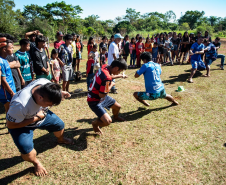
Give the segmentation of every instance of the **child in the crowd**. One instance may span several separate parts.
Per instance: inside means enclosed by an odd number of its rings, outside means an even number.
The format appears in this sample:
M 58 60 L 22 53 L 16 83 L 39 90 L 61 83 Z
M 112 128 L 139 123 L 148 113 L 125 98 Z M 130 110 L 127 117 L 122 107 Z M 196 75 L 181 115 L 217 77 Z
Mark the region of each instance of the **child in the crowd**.
M 30 60 L 29 62 L 30 57 L 29 56 L 30 44 L 29 40 L 25 39 L 21 39 L 19 43 L 20 43 L 20 47 L 21 47 L 15 54 L 17 57 L 19 61 L 21 66 L 20 69 L 22 76 L 25 82 L 22 86 L 22 88 L 26 87 L 32 80 L 32 70 L 30 64 Z
M 206 77 L 210 77 L 210 66 L 214 60 L 215 61 L 217 58 L 217 51 L 215 45 L 212 43 L 211 43 L 209 39 L 205 39 L 204 41 L 205 49 L 204 48 L 205 54 L 205 59 L 207 74 L 203 76 Z
M 184 34 L 182 38 L 181 45 L 182 43 L 181 48 L 181 50 L 179 58 L 179 60 L 178 64 L 180 64 L 180 60 L 183 54 L 183 58 L 182 63 L 183 65 L 185 61 L 186 63 L 186 54 L 188 53 L 190 41 L 190 37 L 188 36 L 188 32 L 184 32 Z
M 62 44 L 59 49 L 59 57 L 61 61 L 62 61 L 64 65 L 60 68 L 62 69 L 63 83 L 62 87 L 63 91 L 65 91 L 69 92 L 69 89 L 70 81 L 73 77 L 73 67 L 72 69 L 73 55 L 72 57 L 73 52 L 71 44 L 73 37 L 72 35 L 68 34 L 67 34 L 64 39 L 65 39 L 65 44 Z
M 92 49 L 94 45 L 94 38 L 92 37 L 90 37 L 88 41 L 87 47 L 88 54 L 89 56 L 89 54 Z
M 95 44 L 90 52 L 90 53 L 94 55 L 94 58 L 93 58 L 95 62 L 94 67 L 94 71 L 98 70 L 100 68 L 99 57 L 99 53 L 97 51 L 98 47 L 97 44 Z
M 146 106 L 150 106 L 151 105 L 145 101 L 148 100 L 155 100 L 159 98 L 163 98 L 173 103 L 171 104 L 174 105 L 178 105 L 178 103 L 171 95 L 167 94 L 166 95 L 165 89 L 160 77 L 162 71 L 161 69 L 161 65 L 160 65 L 156 63 L 152 62 L 152 58 L 151 53 L 147 52 L 145 52 L 141 54 L 141 57 L 140 57 L 144 64 L 135 74 L 135 78 L 137 78 L 141 75 L 143 74 L 144 76 L 146 92 L 136 92 L 133 94 L 136 99 L 140 102 Z
M 106 36 L 103 36 L 102 41 L 99 45 L 99 52 L 102 53 L 102 48 L 107 48 L 107 40 L 108 40 Z
M 76 45 L 76 64 L 74 70 L 75 72 L 76 70 L 76 66 L 77 68 L 77 73 L 79 70 L 80 63 L 81 57 L 81 46 L 82 48 L 80 41 L 80 37 L 78 34 L 75 41 Z
M 37 36 L 35 41 L 36 45 L 35 51 L 33 57 L 34 67 L 34 71 L 36 74 L 36 79 L 43 78 L 47 78 L 45 79 L 51 80 L 52 78 L 50 71 L 50 68 L 47 56 L 45 51 L 44 49 L 46 41 L 47 43 L 47 38 L 43 36 L 39 35 L 40 36 Z
M 113 115 L 114 120 L 121 121 L 125 121 L 123 118 L 119 117 L 119 112 L 121 107 L 119 103 L 114 100 L 114 99 L 107 95 L 108 94 L 110 90 L 115 84 L 112 80 L 112 78 L 116 79 L 117 78 L 126 78 L 125 74 L 120 74 L 122 71 L 127 69 L 127 65 L 125 60 L 119 58 L 115 60 L 114 59 L 110 66 L 106 64 L 101 67 L 95 75 L 93 81 L 90 85 L 88 94 L 87 99 L 88 104 L 92 111 L 96 114 L 98 118 L 94 121 L 92 123 L 93 128 L 95 132 L 99 134 L 103 134 L 101 130 L 100 131 L 100 127 L 104 127 L 109 125 L 112 121 L 111 117 L 110 116 L 106 111 L 105 109 L 112 109 Z
M 129 37 L 127 34 L 124 38 L 122 43 L 123 57 L 127 63 L 127 58 L 130 52 L 129 45 Z
M 90 53 L 88 57 L 88 59 L 86 67 L 87 71 L 86 69 L 87 84 L 87 89 L 89 90 L 90 85 L 92 82 L 94 75 L 94 63 L 95 65 L 94 57 L 95 57 L 94 53 Z M 103 47 L 102 50 L 103 52 Z
M 141 64 L 140 63 L 141 59 L 140 61 L 140 56 L 144 51 L 144 44 L 142 42 L 142 37 L 139 37 L 139 40 L 136 44 L 136 50 L 137 64 L 138 69 L 139 68 Z
M 107 48 L 106 47 L 102 47 L 100 55 L 100 66 L 104 65 L 106 62 L 106 56 Z
M 217 52 L 217 58 L 220 58 L 221 60 L 221 67 L 220 65 L 221 70 L 225 70 L 224 69 L 225 55 L 221 54 L 218 53 L 218 49 L 219 49 L 221 45 L 220 38 L 218 37 L 216 37 L 215 42 L 212 43 L 215 45 Z
M 158 32 L 155 37 L 155 41 L 153 42 L 158 42 L 158 41 L 160 34 Z
M 168 36 L 168 34 L 166 34 L 165 39 L 165 43 L 164 50 L 165 48 L 164 57 L 164 63 L 165 63 L 169 62 L 167 60 L 167 56 L 169 58 L 171 66 L 172 65 L 173 66 L 174 65 L 171 57 L 171 50 L 173 47 L 173 45 L 171 41 Z
M 159 60 L 159 54 L 158 47 L 158 43 L 156 42 L 155 41 L 154 46 L 152 49 L 152 56 L 153 62 L 158 63 L 159 62 L 158 58 Z
M 130 55 L 130 66 L 128 67 L 132 68 L 131 67 L 135 68 L 136 53 L 136 41 L 134 37 L 131 39 L 130 45 L 129 43 Z
M 164 35 L 162 32 L 159 36 L 157 43 L 158 43 L 159 58 L 159 62 L 160 64 L 163 63 L 164 50 L 165 40 Z
M 178 52 L 180 41 L 178 37 L 177 38 L 177 33 L 175 32 L 174 31 L 173 36 L 171 40 L 172 44 L 173 44 L 172 55 L 172 61 L 174 62 L 175 57 L 176 58 L 176 62 L 178 62 L 178 55 L 179 53 Z
M 192 55 L 191 58 L 191 66 L 192 64 L 191 74 L 188 80 L 187 81 L 187 82 L 192 83 L 193 83 L 192 77 L 193 77 L 197 70 L 205 69 L 206 68 L 204 62 L 202 60 L 201 56 L 204 52 L 204 45 L 202 44 L 203 40 L 203 38 L 201 37 L 199 37 L 197 42 L 192 45 L 190 51 L 190 55 Z
M 16 92 L 16 89 L 12 73 L 8 62 L 6 59 L 7 56 L 13 54 L 13 49 L 14 49 L 13 45 L 13 41 L 7 38 L 6 42 L 6 46 L 0 48 L 0 57 L 1 75 L 1 79 L 0 98 L 0 102 L 4 105 L 6 113 L 7 113 L 9 109 L 9 105 L 12 98 Z M 0 38 L 1 38 L 6 36 L 4 34 L 0 34 Z
M 150 37 L 148 37 L 146 38 L 145 47 L 145 51 L 148 52 L 152 53 L 152 45 Z
M 76 66 L 76 45 L 75 41 L 77 36 L 75 33 L 70 34 L 73 36 L 72 43 L 71 44 L 73 52 L 73 60 L 72 67 L 74 70 Z M 76 72 L 75 70 L 73 71 Z
M 59 49 L 59 48 L 62 44 L 66 44 L 65 43 L 63 40 L 63 36 L 64 36 L 62 32 L 58 31 L 56 37 L 57 37 L 57 41 L 54 42 L 54 47 L 55 49 Z
M 60 66 L 63 66 L 64 65 L 62 61 L 58 58 L 58 51 L 57 49 L 53 49 L 51 53 L 51 58 L 50 63 L 52 75 L 52 79 L 55 83 L 59 84 L 60 76 Z

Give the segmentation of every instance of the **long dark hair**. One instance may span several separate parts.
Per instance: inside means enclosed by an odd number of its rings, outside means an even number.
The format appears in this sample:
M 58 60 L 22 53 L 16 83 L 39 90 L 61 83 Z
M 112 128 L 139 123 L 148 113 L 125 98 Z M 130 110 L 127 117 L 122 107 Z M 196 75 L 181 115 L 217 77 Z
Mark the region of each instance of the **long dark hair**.
M 186 32 L 184 32 L 183 38 L 186 38 L 185 35 L 187 32 L 187 37 L 189 37 L 187 30 Z
M 150 38 L 151 37 L 147 37 L 146 40 L 145 44 L 146 43 L 147 43 Z
M 131 44 L 135 44 L 137 42 L 136 41 L 134 37 L 132 37 L 131 40 Z M 132 42 L 134 39 L 135 42 Z
M 88 45 L 91 44 L 91 40 L 93 40 L 93 37 L 90 37 L 88 41 Z
M 57 49 L 53 49 L 51 52 L 51 59 L 53 54 L 58 54 L 58 50 Z
M 139 40 L 140 34 L 137 34 L 135 38 L 137 40 Z

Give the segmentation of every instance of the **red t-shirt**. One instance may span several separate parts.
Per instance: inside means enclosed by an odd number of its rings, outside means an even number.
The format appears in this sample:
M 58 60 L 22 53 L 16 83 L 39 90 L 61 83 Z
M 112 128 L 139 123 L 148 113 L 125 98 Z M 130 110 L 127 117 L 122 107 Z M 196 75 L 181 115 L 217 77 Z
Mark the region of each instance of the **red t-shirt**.
M 62 39 L 60 42 L 56 41 L 54 43 L 54 47 L 55 49 L 59 49 L 59 48 L 62 44 L 66 44 L 65 43 Z
M 94 73 L 94 69 L 93 71 L 95 61 L 91 58 L 91 60 L 90 58 L 87 62 L 87 69 L 86 74 L 93 74 Z
M 88 56 L 90 52 L 93 47 L 94 46 L 89 44 L 87 47 L 88 52 Z
M 106 64 L 102 66 L 95 75 L 92 83 L 91 84 L 89 88 L 89 92 L 87 97 L 87 101 L 89 102 L 98 101 L 98 102 L 102 100 L 101 99 L 99 96 L 99 93 L 106 94 L 110 91 L 109 87 L 112 80 L 112 78 L 109 71 L 108 67 L 110 67 Z

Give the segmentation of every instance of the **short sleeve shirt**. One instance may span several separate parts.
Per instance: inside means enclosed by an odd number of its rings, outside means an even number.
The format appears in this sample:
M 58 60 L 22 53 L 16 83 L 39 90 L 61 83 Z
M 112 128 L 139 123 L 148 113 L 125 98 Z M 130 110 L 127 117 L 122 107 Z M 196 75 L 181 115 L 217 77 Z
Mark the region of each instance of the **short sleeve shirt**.
M 32 118 L 42 109 L 47 112 L 48 108 L 44 108 L 40 106 L 37 104 L 36 103 L 32 95 L 32 89 L 37 86 L 40 85 L 44 85 L 48 83 L 52 83 L 49 80 L 42 78 L 39 79 L 32 82 L 27 86 L 23 89 L 14 95 L 10 103 L 9 111 L 7 113 L 6 118 L 7 120 L 16 123 L 20 124 L 19 123 L 26 119 L 30 119 Z M 44 120 L 34 123 L 31 124 L 25 127 L 36 127 L 36 126 L 41 124 Z
M 162 82 L 160 77 L 161 73 L 161 68 L 159 64 L 155 63 L 150 61 L 150 62 L 144 64 L 137 72 L 138 75 L 144 75 L 145 84 L 146 92 L 149 93 L 158 93 L 164 89 L 164 86 Z
M 22 52 L 18 51 L 14 54 L 17 56 L 19 61 L 21 65 L 20 69 L 22 76 L 25 81 L 31 81 L 32 79 L 31 73 L 31 69 L 29 59 L 29 54 L 28 56 L 27 52 Z
M 16 93 L 16 89 L 13 77 L 11 70 L 11 69 L 7 60 L 0 57 L 1 61 L 0 63 L 1 67 L 1 72 L 2 72 L 1 76 L 4 77 L 6 77 L 6 80 L 13 92 Z M 7 99 L 6 95 L 6 91 L 4 87 L 1 84 L 0 95 L 0 99 Z
M 55 49 L 59 49 L 59 48 L 62 44 L 66 44 L 65 43 L 62 39 L 60 42 L 56 41 L 54 43 L 54 47 Z
M 206 57 L 206 58 L 214 60 L 216 60 L 217 56 L 216 48 L 214 44 L 212 43 L 208 43 L 210 44 L 206 47 L 207 49 L 206 53 L 205 51 Z
M 108 65 L 112 65 L 111 64 L 114 60 L 113 54 L 115 54 L 116 58 L 119 58 L 119 49 L 115 42 L 112 42 L 109 47 L 108 58 Z
M 68 46 L 68 47 L 64 44 L 62 44 L 59 48 L 59 57 L 63 63 L 65 63 L 67 65 L 71 65 L 72 63 L 72 58 L 73 50 L 71 45 Z
M 201 42 L 200 46 L 197 42 L 195 43 L 191 46 L 191 49 L 193 53 L 194 53 L 198 51 L 202 51 L 204 48 L 204 46 Z M 201 61 L 202 59 L 201 58 L 201 54 L 195 54 L 191 56 L 191 60 L 197 61 Z
M 89 92 L 87 97 L 87 101 L 90 102 L 97 101 L 95 102 L 100 102 L 102 100 L 99 96 L 99 93 L 107 94 L 109 91 L 109 87 L 112 80 L 112 78 L 109 71 L 108 67 L 110 67 L 106 64 L 102 66 L 95 75 L 93 81 L 90 86 L 89 88 Z

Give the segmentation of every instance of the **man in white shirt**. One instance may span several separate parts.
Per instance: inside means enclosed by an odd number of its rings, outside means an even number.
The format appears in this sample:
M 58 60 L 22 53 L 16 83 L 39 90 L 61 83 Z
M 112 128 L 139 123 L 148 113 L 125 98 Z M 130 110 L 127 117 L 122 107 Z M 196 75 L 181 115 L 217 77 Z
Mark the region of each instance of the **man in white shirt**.
M 120 33 L 118 33 L 114 35 L 114 41 L 110 44 L 108 54 L 108 65 L 110 66 L 112 62 L 118 58 L 119 58 L 120 53 L 119 51 L 119 47 L 118 45 L 124 37 L 122 37 Z M 114 85 L 111 90 L 112 93 L 117 94 L 117 90 Z M 114 78 L 113 81 L 114 82 L 115 82 Z
M 35 170 L 35 174 L 38 176 L 45 176 L 47 173 L 46 169 L 45 169 L 36 157 L 36 150 L 34 149 L 33 138 L 33 131 L 38 128 L 39 129 L 43 129 L 54 133 L 58 140 L 58 144 L 73 144 L 72 140 L 64 137 L 64 123 L 59 117 L 49 110 L 48 106 L 49 107 L 60 104 L 62 98 L 67 98 L 71 95 L 67 92 L 61 91 L 60 85 L 53 83 L 46 79 L 41 78 L 32 82 L 26 87 L 14 95 L 11 101 L 10 105 L 9 110 L 6 117 L 8 130 L 21 154 L 22 158 L 26 161 L 33 163 Z

